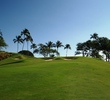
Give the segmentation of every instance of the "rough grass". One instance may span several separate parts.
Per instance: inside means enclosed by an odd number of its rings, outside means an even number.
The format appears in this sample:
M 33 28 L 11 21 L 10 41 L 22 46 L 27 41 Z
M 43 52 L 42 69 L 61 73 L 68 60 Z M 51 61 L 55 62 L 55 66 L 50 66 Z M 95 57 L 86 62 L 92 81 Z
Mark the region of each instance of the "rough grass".
M 16 56 L 15 54 L 15 56 L 2 61 L 0 61 L 0 100 L 109 100 L 110 98 L 110 64 L 102 61 L 100 60 L 89 58 L 78 58 L 70 60 L 66 60 L 62 59 L 56 60 L 55 59 L 49 62 L 47 62 L 43 59 L 38 59 L 25 57 L 21 59 L 17 60 L 15 60 Z

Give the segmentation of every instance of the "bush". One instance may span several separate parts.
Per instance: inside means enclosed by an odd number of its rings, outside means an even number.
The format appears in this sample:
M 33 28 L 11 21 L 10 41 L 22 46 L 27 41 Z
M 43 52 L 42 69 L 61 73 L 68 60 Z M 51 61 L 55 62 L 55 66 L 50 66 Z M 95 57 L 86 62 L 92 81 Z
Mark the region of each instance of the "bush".
M 33 53 L 29 52 L 31 51 L 25 50 L 23 50 L 19 52 L 18 53 L 28 56 L 34 57 Z
M 7 52 L 3 52 L 5 51 L 1 52 L 0 53 L 0 60 L 2 60 L 12 56 L 12 54 Z

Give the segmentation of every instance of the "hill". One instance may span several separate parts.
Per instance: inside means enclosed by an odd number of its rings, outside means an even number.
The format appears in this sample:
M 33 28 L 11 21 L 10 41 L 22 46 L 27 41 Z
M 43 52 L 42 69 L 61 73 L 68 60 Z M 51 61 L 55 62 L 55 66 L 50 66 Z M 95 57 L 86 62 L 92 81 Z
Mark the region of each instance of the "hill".
M 110 73 L 110 64 L 106 62 L 97 59 L 89 58 L 83 58 L 83 57 L 67 59 L 63 58 L 59 59 L 48 60 L 29 57 L 24 56 L 15 54 L 11 57 L 4 60 L 0 61 L 0 100 L 51 100 L 109 100 L 110 98 L 110 94 L 109 96 L 110 90 L 110 79 L 109 81 Z

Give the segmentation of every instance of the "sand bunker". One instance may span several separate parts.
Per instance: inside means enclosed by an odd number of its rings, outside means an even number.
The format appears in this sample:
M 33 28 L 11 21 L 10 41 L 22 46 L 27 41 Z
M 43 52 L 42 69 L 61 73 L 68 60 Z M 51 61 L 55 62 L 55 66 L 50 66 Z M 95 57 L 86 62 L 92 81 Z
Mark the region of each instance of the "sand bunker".
M 47 59 L 49 60 L 44 60 L 47 61 L 52 61 L 54 59 Z
M 66 60 L 72 60 L 70 59 L 63 59 Z

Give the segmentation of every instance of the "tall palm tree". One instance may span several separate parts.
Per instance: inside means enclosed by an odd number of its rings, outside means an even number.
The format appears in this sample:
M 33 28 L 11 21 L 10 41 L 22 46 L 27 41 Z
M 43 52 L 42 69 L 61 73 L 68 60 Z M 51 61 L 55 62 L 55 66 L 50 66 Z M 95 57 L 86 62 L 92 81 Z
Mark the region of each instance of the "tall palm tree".
M 66 56 L 67 58 L 68 49 L 71 49 L 70 44 L 66 44 L 64 48 L 65 50 L 66 48 Z
M 21 36 L 23 36 L 23 44 L 22 51 L 24 48 L 24 44 L 27 39 L 28 41 L 28 39 L 30 35 L 30 34 L 29 30 L 25 28 L 21 33 Z M 27 42 L 27 44 L 28 44 L 28 43 Z M 27 46 L 27 48 L 28 48 L 28 47 Z
M 23 40 L 20 35 L 18 37 L 17 35 L 15 39 L 13 39 L 14 43 L 18 42 L 17 43 L 17 53 L 19 49 L 19 44 L 24 42 L 23 41 Z
M 53 43 L 54 42 L 50 41 L 47 43 L 46 44 L 49 49 L 53 47 Z
M 58 53 L 58 48 L 63 47 L 65 47 L 61 44 L 63 43 L 59 41 L 57 41 L 55 45 L 56 49 L 57 47 L 57 51 Z
M 29 42 L 33 43 L 33 40 L 31 36 L 30 35 L 28 36 L 23 40 L 26 40 L 27 44 L 27 51 L 28 49 Z
M 31 35 L 30 34 L 29 30 L 25 28 L 21 33 L 21 35 L 24 35 L 24 37 L 27 36 Z

